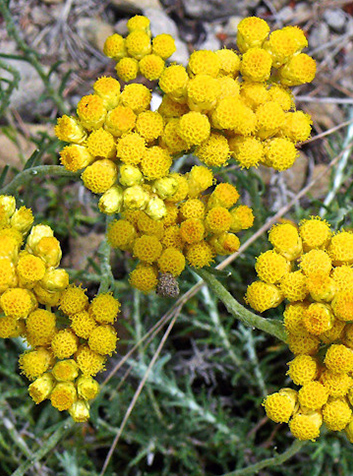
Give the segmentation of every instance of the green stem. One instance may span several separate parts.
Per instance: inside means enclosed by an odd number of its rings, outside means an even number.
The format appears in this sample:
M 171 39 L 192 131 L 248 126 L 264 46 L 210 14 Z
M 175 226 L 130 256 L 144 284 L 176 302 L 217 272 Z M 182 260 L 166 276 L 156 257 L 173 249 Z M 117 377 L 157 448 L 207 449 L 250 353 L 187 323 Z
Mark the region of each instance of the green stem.
M 281 341 L 286 342 L 287 336 L 284 328 L 281 322 L 269 319 L 266 319 L 255 314 L 248 310 L 235 300 L 233 297 L 215 277 L 207 271 L 203 269 L 198 269 L 197 272 L 199 275 L 223 303 L 231 314 L 237 319 L 247 326 L 256 328 L 276 337 Z
M 33 468 L 34 465 L 47 455 L 58 443 L 68 430 L 70 430 L 74 425 L 74 421 L 70 418 L 65 420 L 61 423 L 59 427 L 47 440 L 43 440 L 43 444 L 39 450 L 28 460 L 21 464 L 18 468 L 11 476 L 23 476 L 27 473 L 29 469 Z
M 286 461 L 299 452 L 302 448 L 307 442 L 305 441 L 295 440 L 288 450 L 282 453 L 270 458 L 265 459 L 255 464 L 248 466 L 248 467 L 231 472 L 223 474 L 223 476 L 246 476 L 251 475 L 258 472 L 262 469 L 271 466 L 276 466 L 280 465 Z
M 44 84 L 49 95 L 61 113 L 67 113 L 68 109 L 62 97 L 51 84 L 50 78 L 43 68 L 36 52 L 31 49 L 26 43 L 17 29 L 5 0 L 0 0 L 0 11 L 3 16 L 6 23 L 6 26 L 9 37 L 15 39 L 18 46 L 24 55 L 21 59 L 30 63 L 37 72 Z
M 23 185 L 27 185 L 34 177 L 41 177 L 46 175 L 57 176 L 63 176 L 67 177 L 74 178 L 78 177 L 78 174 L 66 170 L 63 166 L 57 165 L 43 165 L 30 168 L 22 171 L 7 185 L 0 190 L 0 194 L 6 194 L 10 195 L 15 193 L 18 188 Z

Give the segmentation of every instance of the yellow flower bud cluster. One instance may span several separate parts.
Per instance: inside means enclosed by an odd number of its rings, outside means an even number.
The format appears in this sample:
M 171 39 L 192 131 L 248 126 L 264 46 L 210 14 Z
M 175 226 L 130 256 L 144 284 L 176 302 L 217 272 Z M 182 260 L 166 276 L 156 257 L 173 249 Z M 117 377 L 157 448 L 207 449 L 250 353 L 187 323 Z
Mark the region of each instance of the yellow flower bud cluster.
M 289 364 L 288 374 L 294 384 L 302 387 L 297 391 L 291 390 L 291 395 L 287 388 L 267 397 L 264 404 L 268 417 L 274 421 L 289 423 L 289 427 L 293 435 L 300 440 L 313 440 L 319 437 L 322 424 L 332 431 L 345 431 L 349 440 L 353 442 L 353 324 L 353 233 L 345 230 L 334 233 L 326 221 L 318 217 L 311 217 L 300 222 L 298 227 L 290 223 L 277 224 L 269 231 L 269 240 L 274 249 L 261 254 L 257 259 L 255 268 L 259 279 L 248 286 L 246 300 L 253 309 L 260 312 L 279 305 L 285 298 L 288 302 L 285 308 L 283 322 L 288 335 L 288 346 L 295 356 Z
M 165 67 L 165 61 L 176 51 L 175 42 L 172 36 L 168 34 L 159 34 L 151 40 L 150 21 L 147 17 L 140 15 L 136 15 L 128 20 L 127 27 L 129 32 L 126 38 L 118 34 L 114 34 L 107 38 L 103 50 L 104 54 L 117 62 L 116 67 L 117 76 L 123 81 L 128 82 L 135 79 L 139 73 L 151 81 L 158 80 Z
M 214 178 L 211 170 L 203 166 L 194 166 L 187 175 L 171 174 L 178 186 L 165 203 L 167 214 L 162 220 L 151 219 L 144 211 L 126 212 L 124 218 L 114 221 L 109 225 L 107 239 L 111 247 L 132 253 L 139 261 L 136 267 L 130 274 L 130 284 L 144 293 L 154 291 L 159 284 L 160 277 L 167 274 L 176 278 L 181 274 L 187 262 L 191 267 L 200 268 L 211 265 L 215 256 L 232 254 L 238 250 L 240 243 L 236 233 L 252 226 L 254 218 L 251 209 L 244 205 L 235 206 L 240 195 L 233 185 L 226 183 L 219 183 L 210 194 L 203 193 L 213 185 Z
M 151 92 L 144 84 L 130 83 L 121 90 L 119 82 L 112 77 L 101 77 L 93 85 L 93 93 L 82 97 L 77 106 L 77 117 L 65 116 L 59 118 L 55 130 L 58 139 L 69 143 L 61 152 L 61 163 L 71 172 L 83 171 L 81 176 L 85 186 L 95 194 L 102 194 L 98 206 L 103 213 L 113 214 L 129 210 L 144 210 L 152 219 L 161 219 L 167 214 L 165 202 L 174 192 L 178 184 L 169 176 L 172 159 L 191 151 L 207 167 L 222 167 L 233 157 L 241 167 L 247 168 L 261 164 L 282 171 L 292 166 L 297 157 L 296 143 L 306 140 L 310 135 L 312 122 L 309 116 L 295 109 L 289 86 L 310 82 L 315 75 L 315 61 L 301 52 L 307 44 L 304 34 L 298 27 L 288 27 L 269 33 L 269 28 L 265 21 L 254 17 L 247 18 L 240 22 L 238 34 L 239 52 L 223 49 L 215 52 L 204 50 L 192 52 L 187 67 L 175 63 L 165 68 L 164 61 L 175 49 L 173 38 L 166 34 L 159 35 L 151 41 L 148 18 L 137 15 L 128 21 L 129 35 L 125 38 L 115 33 L 105 42 L 104 53 L 117 61 L 118 76 L 126 80 L 135 79 L 138 71 L 149 79 L 159 79 L 158 84 L 164 95 L 158 111 L 150 110 Z M 123 65 L 128 65 L 127 69 L 123 75 Z
M 99 383 L 93 378 L 98 373 L 103 370 L 107 356 L 112 354 L 115 350 L 118 339 L 113 325 L 120 310 L 120 302 L 108 293 L 97 295 L 90 303 L 85 291 L 79 286 L 69 285 L 61 294 L 59 302 L 59 309 L 67 318 L 69 325 L 63 328 L 57 326 L 55 313 L 42 309 L 37 309 L 31 312 L 25 321 L 20 335 L 32 346 L 19 357 L 19 365 L 23 374 L 32 382 L 29 386 L 29 393 L 36 405 L 49 398 L 52 405 L 60 411 L 67 410 L 76 422 L 85 422 L 89 417 L 89 401 L 95 398 L 99 392 Z
M 106 357 L 115 351 L 117 336 L 113 325 L 120 308 L 120 302 L 109 293 L 96 296 L 90 303 L 82 287 L 69 285 L 69 277 L 67 272 L 59 267 L 62 254 L 60 244 L 49 225 L 32 225 L 34 219 L 31 209 L 24 207 L 16 209 L 15 197 L 0 195 L 0 338 L 22 337 L 30 348 L 19 357 L 19 366 L 23 374 L 32 382 L 29 386 L 29 394 L 37 404 L 49 398 L 53 406 L 61 411 L 68 410 L 75 421 L 86 421 L 89 416 L 89 401 L 99 393 L 99 385 L 93 378 L 99 371 L 103 370 Z M 56 314 L 51 310 L 57 306 L 66 317 L 69 325 L 65 327 L 58 326 Z
M 170 41 L 170 35 L 160 35 L 150 42 L 149 21 L 146 17 L 137 16 L 129 20 L 129 34 L 126 39 L 116 34 L 108 38 L 104 51 L 110 57 L 119 61 L 117 66 L 118 76 L 126 81 L 136 78 L 138 71 L 148 79 L 159 79 L 159 86 L 164 94 L 162 103 L 158 111 L 164 119 L 164 130 L 158 141 L 172 156 L 191 151 L 207 166 L 218 167 L 226 165 L 230 158 L 234 158 L 243 169 L 261 164 L 282 171 L 292 167 L 297 157 L 296 143 L 309 139 L 312 121 L 308 115 L 295 109 L 290 87 L 313 81 L 316 70 L 315 61 L 301 51 L 309 45 L 301 28 L 290 26 L 271 32 L 265 20 L 254 17 L 245 18 L 238 26 L 237 44 L 239 51 L 223 49 L 214 52 L 207 50 L 194 51 L 191 55 L 187 67 L 175 64 L 165 67 L 163 60 L 158 68 L 155 54 L 151 54 L 155 42 Z M 142 43 L 133 51 L 125 47 L 136 37 Z M 155 73 L 151 75 L 152 67 L 145 71 L 140 63 L 151 63 L 154 56 Z M 128 66 L 129 74 L 121 74 L 121 64 L 135 64 L 134 68 Z M 109 46 L 114 42 L 119 44 L 119 55 L 113 47 L 109 52 Z

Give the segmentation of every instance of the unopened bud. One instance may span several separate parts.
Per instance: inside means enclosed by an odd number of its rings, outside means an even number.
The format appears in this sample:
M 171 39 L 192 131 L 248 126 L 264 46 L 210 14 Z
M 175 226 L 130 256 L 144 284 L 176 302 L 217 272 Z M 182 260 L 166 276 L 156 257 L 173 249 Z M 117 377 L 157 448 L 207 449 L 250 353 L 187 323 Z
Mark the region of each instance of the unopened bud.
M 177 192 L 178 186 L 178 182 L 176 178 L 171 176 L 167 176 L 162 178 L 155 181 L 153 185 L 153 191 L 158 194 L 161 199 L 167 199 L 171 197 Z
M 26 250 L 30 252 L 35 254 L 37 244 L 38 244 L 40 240 L 44 237 L 53 237 L 54 233 L 50 226 L 41 224 L 33 227 L 28 237 L 27 238 Z
M 98 205 L 101 212 L 110 215 L 121 212 L 123 201 L 123 189 L 118 186 L 113 186 L 103 194 L 100 199 Z
M 34 219 L 32 212 L 32 210 L 23 206 L 18 210 L 15 211 L 11 218 L 10 224 L 14 228 L 23 234 L 26 234 L 30 229 L 33 223 Z
M 120 167 L 119 172 L 120 170 L 120 175 L 119 182 L 124 186 L 130 187 L 131 186 L 140 184 L 143 180 L 143 176 L 142 173 L 138 167 L 132 165 L 124 164 Z
M 95 398 L 98 394 L 99 392 L 99 385 L 97 381 L 91 377 L 89 376 L 82 376 L 76 381 L 78 396 L 84 400 L 91 400 Z
M 55 381 L 53 377 L 50 373 L 44 373 L 41 377 L 37 378 L 33 383 L 29 385 L 29 394 L 35 403 L 38 404 L 40 403 L 49 397 L 54 387 Z
M 64 290 L 69 284 L 69 276 L 67 272 L 63 269 L 55 269 L 51 268 L 53 269 L 48 269 L 42 280 L 40 281 L 40 285 L 50 292 L 59 292 Z
M 145 213 L 151 218 L 155 220 L 159 220 L 163 218 L 167 215 L 167 209 L 165 204 L 163 200 L 157 197 L 152 197 L 149 201 L 145 210 Z
M 72 404 L 68 411 L 75 422 L 86 422 L 89 418 L 90 417 L 89 406 L 88 402 L 82 400 L 78 400 Z
M 124 207 L 128 210 L 143 210 L 146 206 L 150 199 L 149 193 L 145 191 L 142 187 L 138 185 L 133 185 L 135 186 L 130 187 L 125 190 L 123 195 Z

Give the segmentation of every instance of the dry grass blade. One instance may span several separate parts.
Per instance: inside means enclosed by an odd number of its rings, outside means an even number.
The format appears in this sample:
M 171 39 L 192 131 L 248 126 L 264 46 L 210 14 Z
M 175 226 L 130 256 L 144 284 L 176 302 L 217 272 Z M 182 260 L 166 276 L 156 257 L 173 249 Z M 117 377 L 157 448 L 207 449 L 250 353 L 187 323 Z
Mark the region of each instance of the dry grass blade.
M 148 378 L 149 374 L 158 358 L 161 351 L 176 321 L 178 314 L 176 314 L 170 323 L 149 365 L 144 376 L 139 385 L 134 395 L 126 412 L 118 432 L 114 439 L 103 466 L 100 476 L 103 476 L 109 464 L 111 458 L 114 452 L 115 448 L 119 441 L 121 435 L 139 397 Z

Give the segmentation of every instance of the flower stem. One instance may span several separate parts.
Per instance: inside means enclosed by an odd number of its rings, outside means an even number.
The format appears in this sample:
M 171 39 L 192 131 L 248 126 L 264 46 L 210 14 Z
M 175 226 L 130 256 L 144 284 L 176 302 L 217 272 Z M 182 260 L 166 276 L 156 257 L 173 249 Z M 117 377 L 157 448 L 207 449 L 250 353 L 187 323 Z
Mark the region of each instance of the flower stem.
M 232 295 L 227 290 L 217 279 L 214 275 L 203 269 L 195 270 L 200 276 L 223 303 L 227 309 L 233 316 L 244 324 L 250 327 L 254 327 L 276 337 L 281 341 L 286 342 L 287 336 L 282 323 L 278 321 L 261 317 L 248 310 L 234 299 Z
M 258 472 L 262 469 L 271 466 L 276 466 L 280 465 L 289 459 L 300 451 L 307 441 L 295 440 L 291 446 L 284 452 L 273 457 L 265 459 L 257 463 L 244 468 L 227 473 L 223 474 L 223 476 L 248 476 Z
M 63 176 L 67 177 L 76 178 L 78 174 L 66 170 L 63 166 L 57 165 L 43 165 L 34 167 L 21 171 L 9 184 L 5 186 L 0 190 L 0 194 L 6 194 L 10 195 L 15 193 L 18 188 L 23 185 L 27 185 L 34 177 L 41 177 L 46 175 L 55 176 Z

